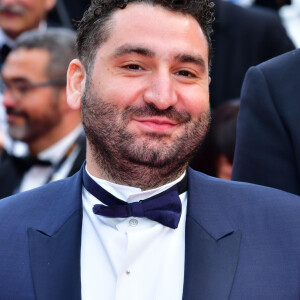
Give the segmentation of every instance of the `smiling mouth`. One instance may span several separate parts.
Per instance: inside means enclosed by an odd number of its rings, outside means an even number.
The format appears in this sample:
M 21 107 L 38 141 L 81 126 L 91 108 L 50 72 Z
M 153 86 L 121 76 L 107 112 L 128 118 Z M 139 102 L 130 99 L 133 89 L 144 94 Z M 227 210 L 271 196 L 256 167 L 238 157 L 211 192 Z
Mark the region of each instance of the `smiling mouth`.
M 166 133 L 170 132 L 171 131 L 180 124 L 179 122 L 165 118 L 157 117 L 151 117 L 149 118 L 134 118 L 133 121 L 137 123 L 142 129 L 149 132 Z
M 22 119 L 26 118 L 26 114 L 24 112 L 18 111 L 7 110 L 6 113 L 6 119 L 8 123 L 14 123 L 14 122 L 19 120 Z
M 22 16 L 22 14 L 17 12 L 5 11 L 1 11 L 0 13 L 3 17 L 10 18 L 14 18 Z

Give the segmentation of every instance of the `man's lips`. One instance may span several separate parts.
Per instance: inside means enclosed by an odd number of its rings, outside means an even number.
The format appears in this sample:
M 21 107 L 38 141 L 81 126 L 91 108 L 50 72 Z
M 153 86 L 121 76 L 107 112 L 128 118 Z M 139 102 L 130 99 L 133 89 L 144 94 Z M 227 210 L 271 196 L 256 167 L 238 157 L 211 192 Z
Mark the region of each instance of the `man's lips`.
M 21 112 L 15 112 L 17 113 L 11 112 L 7 112 L 6 115 L 6 119 L 8 123 L 14 123 L 20 121 L 18 120 L 23 120 L 25 118 L 25 114 Z
M 178 125 L 180 124 L 179 122 L 163 117 L 137 117 L 138 118 L 133 118 L 133 121 L 137 122 L 138 125 L 143 129 L 147 131 L 162 133 L 165 133 L 173 129 Z
M 12 18 L 19 17 L 20 15 L 20 14 L 8 11 L 4 11 L 0 13 L 2 14 L 1 15 L 6 18 Z

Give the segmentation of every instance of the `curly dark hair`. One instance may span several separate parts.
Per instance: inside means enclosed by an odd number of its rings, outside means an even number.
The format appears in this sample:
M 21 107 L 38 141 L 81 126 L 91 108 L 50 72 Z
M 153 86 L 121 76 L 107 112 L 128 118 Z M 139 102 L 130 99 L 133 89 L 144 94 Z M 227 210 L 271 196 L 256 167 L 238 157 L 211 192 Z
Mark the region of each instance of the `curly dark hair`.
M 106 41 L 109 35 L 109 22 L 114 12 L 118 9 L 123 9 L 130 3 L 146 3 L 154 6 L 159 5 L 169 10 L 190 15 L 196 19 L 203 31 L 208 41 L 209 53 L 209 61 L 211 61 L 212 48 L 211 44 L 212 24 L 214 20 L 214 3 L 209 0 L 92 0 L 90 7 L 84 14 L 82 19 L 79 23 L 77 33 L 77 50 L 79 58 L 85 66 L 88 74 L 92 68 L 97 50 L 99 48 L 100 44 Z

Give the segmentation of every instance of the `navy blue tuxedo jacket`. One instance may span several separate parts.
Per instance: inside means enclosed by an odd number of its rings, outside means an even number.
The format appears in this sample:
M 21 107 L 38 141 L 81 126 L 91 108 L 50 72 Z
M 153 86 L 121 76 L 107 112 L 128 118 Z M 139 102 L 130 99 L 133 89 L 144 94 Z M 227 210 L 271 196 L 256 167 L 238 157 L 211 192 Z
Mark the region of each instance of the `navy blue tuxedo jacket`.
M 224 181 L 188 169 L 188 207 L 186 225 L 186 242 L 184 288 L 183 300 L 203 299 L 207 300 L 242 299 L 267 300 L 300 299 L 300 202 L 297 196 L 272 189 L 248 184 Z M 71 177 L 0 201 L 0 299 L 76 300 L 81 298 L 80 284 L 80 259 L 82 208 L 82 170 Z
M 282 55 L 250 69 L 247 74 L 244 82 L 241 97 L 241 103 L 237 126 L 237 137 L 232 180 L 251 182 L 276 188 L 300 195 L 300 49 Z

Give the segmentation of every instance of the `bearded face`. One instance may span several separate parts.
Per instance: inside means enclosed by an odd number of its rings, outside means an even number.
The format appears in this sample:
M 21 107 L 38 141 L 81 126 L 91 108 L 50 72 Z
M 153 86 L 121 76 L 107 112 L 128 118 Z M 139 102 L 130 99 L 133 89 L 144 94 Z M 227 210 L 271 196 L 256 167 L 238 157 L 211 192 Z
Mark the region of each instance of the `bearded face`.
M 210 118 L 209 108 L 208 43 L 197 21 L 191 16 L 169 11 L 161 7 L 142 4 L 131 4 L 126 9 L 116 11 L 109 22 L 109 32 L 107 40 L 100 45 L 93 62 L 93 67 L 86 76 L 85 89 L 82 98 L 82 118 L 88 140 L 88 151 L 87 162 L 96 165 L 96 172 L 101 177 L 118 183 L 145 188 L 155 187 L 175 179 L 184 171 L 194 151 L 206 133 Z

